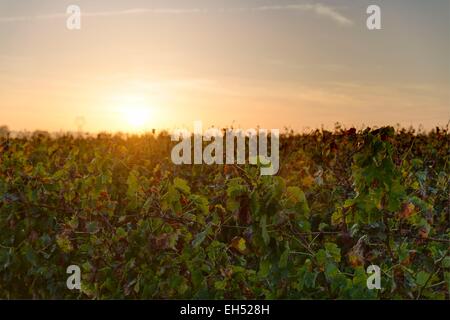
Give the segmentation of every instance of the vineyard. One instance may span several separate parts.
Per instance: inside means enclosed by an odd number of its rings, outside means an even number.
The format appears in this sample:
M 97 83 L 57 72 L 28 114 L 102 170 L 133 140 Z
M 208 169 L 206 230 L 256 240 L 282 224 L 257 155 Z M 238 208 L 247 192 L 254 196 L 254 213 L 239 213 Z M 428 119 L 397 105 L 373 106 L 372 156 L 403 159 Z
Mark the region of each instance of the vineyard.
M 257 165 L 174 165 L 170 158 L 173 143 L 167 133 L 138 135 L 102 134 L 84 137 L 65 135 L 56 137 L 40 134 L 0 138 L 0 298 L 63 299 L 431 299 L 450 299 L 450 180 L 449 128 L 439 128 L 427 133 L 388 127 L 379 129 L 349 130 L 337 127 L 333 132 L 321 130 L 300 134 L 286 132 L 280 136 L 280 170 L 276 176 L 261 176 Z M 71 265 L 81 266 L 82 290 L 68 290 L 66 268 Z M 376 264 L 381 270 L 381 290 L 368 290 L 366 268 Z

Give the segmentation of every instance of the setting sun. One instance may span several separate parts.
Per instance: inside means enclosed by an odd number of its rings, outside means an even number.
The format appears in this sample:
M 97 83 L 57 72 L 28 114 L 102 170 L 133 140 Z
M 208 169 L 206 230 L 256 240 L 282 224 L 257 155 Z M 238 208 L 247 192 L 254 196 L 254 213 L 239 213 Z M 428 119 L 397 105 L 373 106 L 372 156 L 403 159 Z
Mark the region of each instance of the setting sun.
M 154 124 L 155 118 L 155 108 L 154 101 L 150 101 L 149 98 L 144 95 L 136 94 L 127 94 L 123 95 L 112 96 L 109 103 L 116 109 L 116 117 L 115 122 L 120 130 L 135 132 L 140 132 L 148 130 Z
M 128 106 L 130 107 L 125 107 L 124 106 L 123 113 L 127 122 L 127 125 L 131 127 L 129 128 L 132 130 L 140 130 L 145 129 L 146 123 L 147 125 L 149 121 L 151 116 L 151 112 L 150 107 L 144 106 Z

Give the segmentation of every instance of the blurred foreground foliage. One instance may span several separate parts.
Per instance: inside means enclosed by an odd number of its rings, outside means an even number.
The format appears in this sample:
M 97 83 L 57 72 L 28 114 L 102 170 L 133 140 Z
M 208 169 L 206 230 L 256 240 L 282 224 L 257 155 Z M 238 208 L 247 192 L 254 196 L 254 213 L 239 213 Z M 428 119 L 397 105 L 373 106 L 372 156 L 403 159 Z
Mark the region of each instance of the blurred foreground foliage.
M 4 133 L 0 139 L 0 298 L 157 299 L 175 298 L 288 299 L 449 299 L 450 276 L 449 179 L 449 129 L 436 129 L 429 133 L 387 127 L 382 129 L 318 131 L 300 135 L 287 132 L 281 137 L 281 168 L 278 176 L 262 177 L 258 168 L 250 165 L 174 166 L 169 158 L 173 144 L 167 134 L 131 136 L 101 134 L 97 136 L 79 138 L 67 135 L 55 138 L 42 133 L 27 137 L 11 137 Z M 82 269 L 82 291 L 69 291 L 66 286 L 66 268 L 74 263 Z M 372 264 L 380 266 L 382 273 L 382 290 L 368 290 L 366 268 Z

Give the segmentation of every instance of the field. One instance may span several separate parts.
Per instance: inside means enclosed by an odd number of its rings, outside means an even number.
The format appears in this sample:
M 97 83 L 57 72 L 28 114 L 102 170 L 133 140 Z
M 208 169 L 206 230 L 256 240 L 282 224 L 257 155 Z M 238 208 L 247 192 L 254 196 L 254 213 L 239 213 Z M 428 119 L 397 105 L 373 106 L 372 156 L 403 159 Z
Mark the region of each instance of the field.
M 103 134 L 82 138 L 70 135 L 51 137 L 42 133 L 24 137 L 0 137 L 0 298 L 127 299 L 221 299 L 449 299 L 450 275 L 449 128 L 436 129 L 428 133 L 387 127 L 380 129 L 350 130 L 338 128 L 333 132 L 319 130 L 304 134 L 284 133 L 280 141 L 280 170 L 277 176 L 260 176 L 258 167 L 247 165 L 174 165 L 169 158 L 173 144 L 166 133 L 128 136 Z M 71 265 L 81 266 L 82 290 L 68 290 L 66 268 Z M 366 283 L 370 274 L 365 271 L 372 264 L 381 267 L 381 290 L 369 290 Z

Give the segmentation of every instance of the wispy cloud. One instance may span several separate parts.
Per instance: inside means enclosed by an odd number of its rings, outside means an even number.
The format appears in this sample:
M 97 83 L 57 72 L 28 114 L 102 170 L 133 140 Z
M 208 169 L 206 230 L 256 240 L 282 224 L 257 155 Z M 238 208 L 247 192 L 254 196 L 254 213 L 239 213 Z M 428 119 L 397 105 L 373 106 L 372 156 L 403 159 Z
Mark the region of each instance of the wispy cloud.
M 334 8 L 330 6 L 325 5 L 318 3 L 314 4 L 304 4 L 273 6 L 263 6 L 255 8 L 255 10 L 260 11 L 283 11 L 287 10 L 294 11 L 305 11 L 312 12 L 317 15 L 329 18 L 338 23 L 342 25 L 352 25 L 354 22 L 340 13 Z
M 64 14 L 49 14 L 45 15 L 25 16 L 19 16 L 5 17 L 7 16 L 0 17 L 0 22 L 4 23 L 13 22 L 19 22 L 37 20 L 49 20 L 61 18 L 66 17 L 66 15 Z
M 147 14 L 191 14 L 206 13 L 211 12 L 211 10 L 198 8 L 187 9 L 165 8 L 156 8 L 152 9 L 138 8 L 133 8 L 135 9 L 130 9 L 119 11 L 92 12 L 88 13 L 83 13 L 84 16 L 98 17 L 99 16 L 115 16 L 126 15 Z
M 353 25 L 353 21 L 343 15 L 336 8 L 323 4 L 317 3 L 315 4 L 302 4 L 280 5 L 276 5 L 252 7 L 245 7 L 223 8 L 216 9 L 198 8 L 187 9 L 165 8 L 154 8 L 150 9 L 146 8 L 136 8 L 116 11 L 82 12 L 82 16 L 87 17 L 105 17 L 129 15 L 150 14 L 170 14 L 174 15 L 181 14 L 227 13 L 239 12 L 266 11 L 289 11 L 310 12 L 316 15 L 327 18 L 341 25 L 348 26 Z M 68 15 L 61 13 L 54 14 L 26 16 L 0 17 L 0 23 L 16 22 L 40 20 L 49 20 L 67 17 Z
M 85 12 L 81 11 L 82 17 L 108 17 L 129 15 L 152 14 L 185 14 L 206 13 L 210 10 L 197 8 L 189 9 L 183 9 L 161 8 L 151 9 L 137 8 L 123 10 L 113 11 Z M 66 18 L 68 14 L 62 13 L 51 14 L 30 16 L 22 16 L 4 17 L 0 17 L 0 22 L 17 22 L 39 20 L 48 20 Z

